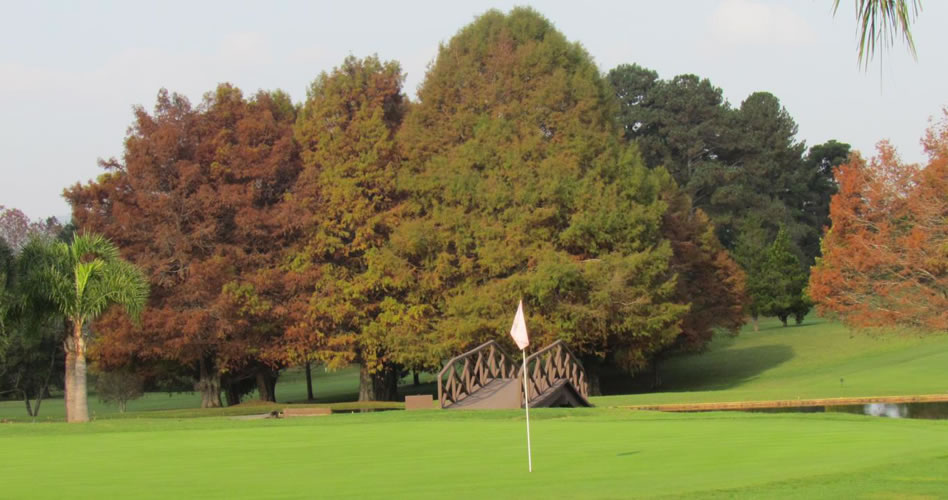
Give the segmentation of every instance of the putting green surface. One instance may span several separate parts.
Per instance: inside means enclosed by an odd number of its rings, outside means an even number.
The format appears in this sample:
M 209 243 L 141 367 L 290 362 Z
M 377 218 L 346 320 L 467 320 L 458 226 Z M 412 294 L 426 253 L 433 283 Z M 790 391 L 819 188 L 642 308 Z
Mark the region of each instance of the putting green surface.
M 840 498 L 892 498 L 904 495 L 944 495 L 948 488 L 948 421 L 895 420 L 847 415 L 709 413 L 684 415 L 600 409 L 540 410 L 532 412 L 534 473 L 526 472 L 525 427 L 522 413 L 515 411 L 463 412 L 389 412 L 292 419 L 241 421 L 221 417 L 194 419 L 128 419 L 97 421 L 86 425 L 12 423 L 0 425 L 0 497 L 9 498 L 539 498 L 615 498 L 669 496 Z

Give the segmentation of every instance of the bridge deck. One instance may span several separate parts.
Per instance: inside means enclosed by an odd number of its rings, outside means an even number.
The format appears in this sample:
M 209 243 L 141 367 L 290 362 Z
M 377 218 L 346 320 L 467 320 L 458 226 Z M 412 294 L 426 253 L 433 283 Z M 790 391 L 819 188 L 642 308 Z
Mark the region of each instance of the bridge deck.
M 498 379 L 492 380 L 483 387 L 473 393 L 462 400 L 448 406 L 445 408 L 460 409 L 507 409 L 520 408 L 520 389 L 519 380 L 514 378 L 504 379 Z

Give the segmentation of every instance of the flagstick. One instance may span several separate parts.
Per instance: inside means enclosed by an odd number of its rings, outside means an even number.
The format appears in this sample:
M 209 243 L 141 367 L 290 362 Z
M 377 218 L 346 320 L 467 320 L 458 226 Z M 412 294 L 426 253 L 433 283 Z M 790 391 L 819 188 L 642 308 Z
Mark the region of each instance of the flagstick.
M 532 457 L 530 437 L 529 412 L 529 395 L 527 385 L 527 369 L 525 349 L 522 350 L 523 360 L 523 374 L 524 398 L 526 413 L 527 444 L 528 452 L 528 471 L 532 473 Z

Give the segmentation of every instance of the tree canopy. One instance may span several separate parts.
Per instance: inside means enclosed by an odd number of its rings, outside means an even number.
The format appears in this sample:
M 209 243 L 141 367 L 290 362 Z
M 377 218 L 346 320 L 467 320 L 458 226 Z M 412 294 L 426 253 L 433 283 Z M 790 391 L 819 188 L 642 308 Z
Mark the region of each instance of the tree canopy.
M 267 276 L 279 263 L 280 255 L 270 250 L 281 247 L 283 232 L 281 201 L 299 172 L 298 148 L 292 136 L 296 110 L 284 92 L 260 92 L 248 101 L 237 88 L 224 84 L 206 95 L 200 106 L 193 108 L 185 97 L 161 90 L 153 114 L 136 107 L 135 120 L 126 139 L 123 159 L 101 162 L 107 172 L 88 185 L 77 185 L 65 191 L 80 227 L 105 234 L 119 244 L 127 258 L 145 270 L 153 290 L 141 328 L 115 316 L 103 319 L 104 337 L 96 351 L 106 364 L 117 367 L 139 360 L 168 359 L 193 366 L 199 374 L 204 406 L 220 406 L 221 372 L 236 376 L 246 367 L 260 374 L 263 397 L 273 385 L 272 370 L 283 362 L 285 353 L 268 341 L 283 331 L 278 322 L 282 305 L 280 282 Z
M 31 302 L 47 301 L 56 307 L 68 326 L 57 339 L 65 349 L 65 397 L 67 422 L 84 422 L 89 420 L 87 401 L 86 370 L 86 347 L 91 335 L 88 324 L 114 305 L 122 306 L 127 314 L 137 321 L 148 297 L 148 284 L 144 276 L 135 266 L 120 258 L 118 248 L 101 235 L 88 233 L 75 236 L 71 242 L 53 241 L 42 238 L 31 239 L 20 255 L 23 269 L 23 287 Z
M 287 205 L 300 215 L 294 222 L 298 236 L 289 251 L 293 279 L 303 287 L 294 297 L 296 320 L 286 339 L 301 359 L 317 358 L 336 368 L 357 361 L 362 368 L 360 400 L 395 399 L 398 368 L 406 364 L 430 368 L 440 363 L 440 357 L 414 358 L 409 353 L 424 344 L 420 338 L 425 329 L 428 306 L 404 302 L 413 282 L 412 270 L 396 261 L 387 242 L 401 215 L 403 197 L 396 184 L 401 159 L 394 139 L 406 111 L 407 101 L 401 90 L 403 78 L 398 63 L 380 61 L 376 56 L 359 60 L 351 56 L 330 73 L 322 73 L 312 84 L 295 126 L 295 136 L 301 147 L 303 170 Z M 394 346 L 407 335 L 398 349 Z
M 830 213 L 833 224 L 823 238 L 823 257 L 819 259 L 811 274 L 809 289 L 820 310 L 838 317 L 846 323 L 855 327 L 896 325 L 943 332 L 948 330 L 948 191 L 948 110 L 941 121 L 931 127 L 923 141 L 929 158 L 925 166 L 904 163 L 888 143 L 880 142 L 877 155 L 868 161 L 855 154 L 835 171 L 840 192 L 831 199 Z
M 676 277 L 670 266 L 673 250 L 661 231 L 667 203 L 661 199 L 664 182 L 662 175 L 645 167 L 635 149 L 624 146 L 615 119 L 616 108 L 612 91 L 583 47 L 567 41 L 547 20 L 530 9 L 518 8 L 505 15 L 494 10 L 480 17 L 444 45 L 418 91 L 419 103 L 411 108 L 398 139 L 407 165 L 400 183 L 411 198 L 404 221 L 392 235 L 395 254 L 419 271 L 418 288 L 438 312 L 433 329 L 459 347 L 494 339 L 504 341 L 512 306 L 522 296 L 537 344 L 561 338 L 592 360 L 609 356 L 628 368 L 643 367 L 653 353 L 675 341 L 688 305 L 675 301 Z

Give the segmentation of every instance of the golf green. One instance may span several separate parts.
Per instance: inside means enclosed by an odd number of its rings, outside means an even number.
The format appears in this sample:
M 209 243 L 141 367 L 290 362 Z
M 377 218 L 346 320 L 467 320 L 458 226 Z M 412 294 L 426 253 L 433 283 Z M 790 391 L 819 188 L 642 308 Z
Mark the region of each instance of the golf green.
M 0 444 L 6 452 L 0 459 L 0 498 L 295 498 L 334 497 L 365 498 L 613 498 L 696 495 L 822 497 L 845 490 L 848 496 L 890 494 L 943 494 L 948 483 L 948 421 L 896 420 L 838 414 L 811 415 L 797 414 L 770 415 L 735 413 L 667 414 L 611 409 L 556 409 L 531 412 L 534 472 L 527 473 L 524 417 L 519 411 L 456 412 L 449 411 L 387 412 L 291 419 L 242 421 L 226 418 L 176 419 L 122 419 L 92 422 L 86 425 L 13 423 L 0 426 Z M 899 477 L 885 478 L 891 470 Z

